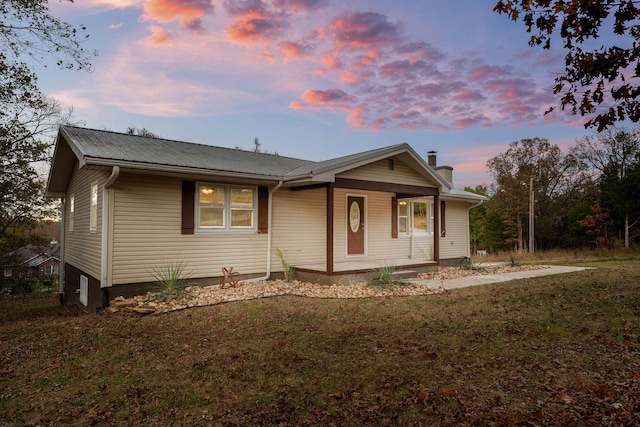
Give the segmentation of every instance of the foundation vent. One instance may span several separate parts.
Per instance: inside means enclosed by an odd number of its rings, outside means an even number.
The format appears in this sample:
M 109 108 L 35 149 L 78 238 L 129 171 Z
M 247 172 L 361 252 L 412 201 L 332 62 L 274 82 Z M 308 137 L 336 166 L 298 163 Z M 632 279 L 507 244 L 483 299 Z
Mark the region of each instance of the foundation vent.
M 80 303 L 87 307 L 88 304 L 88 279 L 86 276 L 82 275 L 81 274 L 80 278 L 79 299 Z

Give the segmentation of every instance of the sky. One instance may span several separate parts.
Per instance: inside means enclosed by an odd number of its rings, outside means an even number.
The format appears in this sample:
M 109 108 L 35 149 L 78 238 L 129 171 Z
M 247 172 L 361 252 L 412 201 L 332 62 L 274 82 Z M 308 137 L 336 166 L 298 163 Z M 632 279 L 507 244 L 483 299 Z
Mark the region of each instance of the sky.
M 50 2 L 51 13 L 72 25 L 86 25 L 89 36 L 82 47 L 98 51 L 92 72 L 61 70 L 51 66 L 37 71 L 41 91 L 74 109 L 73 120 L 85 127 L 125 132 L 128 127 L 145 128 L 165 138 L 227 147 L 254 148 L 254 138 L 258 138 L 263 150 L 285 156 L 318 161 L 405 142 L 424 157 L 431 150 L 438 152 L 438 165 L 452 165 L 455 187 L 487 185 L 493 181 L 486 166 L 487 160 L 506 151 L 511 142 L 534 137 L 545 138 L 564 149 L 579 139 L 594 132 L 583 129 L 584 118 L 560 110 L 545 116 L 544 111 L 558 103 L 552 92 L 554 75 L 564 70 L 564 52 L 530 47 L 524 25 L 492 11 L 496 0 L 388 0 L 77 0 L 73 3 Z

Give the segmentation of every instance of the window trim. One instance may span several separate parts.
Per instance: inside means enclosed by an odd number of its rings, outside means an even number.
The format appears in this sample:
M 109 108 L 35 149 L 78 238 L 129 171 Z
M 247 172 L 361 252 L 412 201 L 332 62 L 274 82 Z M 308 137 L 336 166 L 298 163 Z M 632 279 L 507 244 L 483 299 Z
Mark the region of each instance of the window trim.
M 434 236 L 434 209 L 435 201 L 428 198 L 422 198 L 418 199 L 398 199 L 397 208 L 398 234 L 399 237 L 407 237 L 412 235 L 417 236 L 426 236 L 430 237 Z M 427 231 L 415 230 L 414 205 L 416 203 L 426 204 L 427 226 Z M 400 210 L 401 202 L 407 202 L 407 215 L 401 217 Z M 407 229 L 405 232 L 401 231 L 400 223 L 401 219 L 407 219 Z
M 75 211 L 75 195 L 71 194 L 69 198 L 69 212 L 68 225 L 68 229 L 71 233 L 72 232 L 74 231 Z
M 258 228 L 258 186 L 247 186 L 224 184 L 209 182 L 197 182 L 196 184 L 194 201 L 195 227 L 196 232 L 201 233 L 236 233 L 240 234 L 245 233 L 255 233 Z M 224 188 L 223 223 L 222 227 L 207 226 L 203 227 L 200 224 L 200 189 L 204 186 Z M 231 214 L 233 209 L 231 205 L 231 192 L 233 189 L 252 190 L 251 226 L 231 226 Z
M 98 182 L 94 181 L 91 185 L 90 189 L 89 206 L 89 228 L 90 232 L 97 232 L 98 220 L 98 205 L 99 193 Z M 93 196 L 94 194 L 94 188 L 95 190 L 95 205 L 94 202 Z

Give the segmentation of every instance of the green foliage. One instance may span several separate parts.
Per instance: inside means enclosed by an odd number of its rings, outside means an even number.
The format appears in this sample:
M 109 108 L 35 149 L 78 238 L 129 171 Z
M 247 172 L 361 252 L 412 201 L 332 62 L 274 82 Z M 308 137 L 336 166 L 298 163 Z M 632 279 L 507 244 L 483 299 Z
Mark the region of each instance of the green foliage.
M 637 99 L 640 92 L 640 88 L 633 77 L 640 75 L 640 51 L 636 42 L 640 37 L 640 28 L 637 24 L 640 14 L 636 2 L 601 0 L 592 1 L 574 0 L 499 0 L 493 10 L 516 21 L 521 18 L 528 32 L 532 34 L 529 42 L 529 46 L 540 46 L 549 50 L 553 38 L 559 37 L 565 52 L 565 71 L 555 78 L 554 94 L 560 94 L 561 109 L 570 109 L 571 113 L 591 117 L 584 127 L 594 127 L 601 131 L 619 121 L 629 119 L 634 122 L 640 121 L 640 104 Z M 598 110 L 601 105 L 608 106 L 603 110 Z M 593 43 L 596 38 L 605 42 Z
M 295 267 L 288 264 L 285 258 L 284 252 L 278 247 L 274 247 L 274 250 L 281 261 L 283 272 L 286 281 L 289 282 L 293 280 L 295 273 Z
M 529 213 L 531 186 L 533 190 L 536 222 L 540 222 L 540 229 L 535 229 L 536 247 L 541 249 L 558 246 L 561 240 L 557 230 L 566 216 L 571 205 L 580 197 L 581 184 L 585 181 L 586 167 L 572 153 L 564 154 L 558 146 L 545 139 L 533 138 L 511 143 L 507 151 L 489 160 L 487 166 L 494 178 L 493 195 L 487 209 L 500 216 L 505 226 L 506 242 L 519 250 L 525 250 L 529 228 Z
M 522 265 L 522 261 L 519 258 L 515 253 L 511 253 L 513 254 L 510 254 L 507 264 L 512 267 L 514 267 Z
M 465 270 L 481 271 L 484 270 L 483 263 L 483 261 L 476 261 L 472 258 L 466 257 L 460 264 L 460 269 Z
M 38 173 L 38 166 L 48 161 L 51 154 L 50 150 L 57 125 L 69 119 L 71 112 L 65 114 L 59 104 L 40 93 L 35 73 L 18 58 L 27 55 L 42 63 L 46 55 L 53 57 L 59 67 L 73 69 L 91 69 L 90 60 L 94 54 L 82 48 L 85 28 L 75 28 L 50 15 L 46 0 L 5 0 L 0 3 L 0 201 L 0 252 L 5 253 L 25 244 L 25 238 L 38 220 L 51 215 L 51 205 L 44 198 L 44 177 Z
M 184 273 L 187 265 L 186 262 L 179 262 L 160 266 L 154 266 L 151 273 L 160 288 L 159 292 L 152 299 L 163 301 L 170 301 L 177 298 L 189 296 L 185 288 L 188 286 L 187 280 L 191 273 Z
M 373 277 L 366 283 L 370 286 L 381 287 L 381 288 L 392 287 L 399 285 L 404 285 L 407 283 L 397 279 L 394 274 L 395 270 L 395 265 L 392 263 L 386 263 L 376 268 L 371 270 L 370 273 Z
M 624 245 L 628 248 L 630 244 L 630 233 L 634 223 L 640 222 L 640 129 L 624 129 L 618 128 L 593 136 L 588 136 L 578 141 L 571 149 L 579 159 L 587 164 L 593 172 L 591 178 L 593 185 L 598 187 L 599 195 L 599 206 L 591 202 L 592 210 L 589 220 L 582 224 L 592 232 L 597 229 L 602 230 L 601 238 L 608 232 L 611 236 L 618 234 L 624 237 Z M 603 223 L 598 221 L 605 212 L 612 227 L 610 230 L 602 229 Z

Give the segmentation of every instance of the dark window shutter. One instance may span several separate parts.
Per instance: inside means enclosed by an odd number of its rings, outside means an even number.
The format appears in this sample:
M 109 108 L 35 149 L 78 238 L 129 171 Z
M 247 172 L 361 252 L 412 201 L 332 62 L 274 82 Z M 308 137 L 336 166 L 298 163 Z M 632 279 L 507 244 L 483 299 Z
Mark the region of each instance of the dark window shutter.
M 391 238 L 397 238 L 398 236 L 398 202 L 396 197 L 392 197 L 391 209 L 392 209 L 391 215 L 391 219 L 392 223 L 391 226 L 392 234 Z
M 446 204 L 444 200 L 441 200 L 440 205 L 440 213 L 441 237 L 445 237 L 446 235 L 446 225 L 445 221 L 446 215 Z
M 268 224 L 269 226 L 268 217 L 268 208 L 269 192 L 267 187 L 260 186 L 262 187 L 258 187 L 258 234 L 265 234 L 269 232 Z
M 182 234 L 194 234 L 195 222 L 195 214 L 194 210 L 195 206 L 195 181 L 182 181 Z

